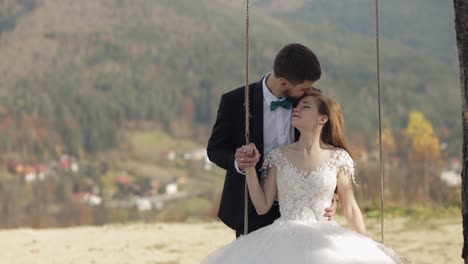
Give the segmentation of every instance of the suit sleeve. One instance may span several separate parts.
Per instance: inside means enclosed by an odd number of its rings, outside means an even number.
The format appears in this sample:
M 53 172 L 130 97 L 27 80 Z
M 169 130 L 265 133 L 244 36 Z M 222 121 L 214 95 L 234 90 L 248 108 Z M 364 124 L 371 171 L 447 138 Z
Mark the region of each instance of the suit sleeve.
M 234 165 L 236 148 L 235 143 L 235 130 L 232 112 L 234 110 L 231 106 L 229 101 L 226 95 L 222 95 L 215 123 L 210 138 L 208 142 L 207 151 L 208 156 L 211 161 L 220 167 L 226 170 L 237 173 L 237 171 Z

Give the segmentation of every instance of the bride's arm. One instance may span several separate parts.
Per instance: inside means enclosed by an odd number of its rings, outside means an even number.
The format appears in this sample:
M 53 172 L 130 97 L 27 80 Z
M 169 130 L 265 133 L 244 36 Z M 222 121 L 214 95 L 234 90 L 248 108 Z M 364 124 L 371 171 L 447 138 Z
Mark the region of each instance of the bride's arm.
M 262 189 L 262 186 L 260 185 L 255 167 L 249 167 L 245 169 L 246 175 L 247 184 L 250 197 L 255 208 L 257 213 L 260 215 L 266 214 L 271 208 L 276 197 L 277 192 L 276 173 L 276 166 L 272 165 L 268 171 L 268 175 Z M 259 159 L 259 153 L 255 148 L 256 155 Z
M 255 167 L 250 167 L 245 169 L 249 193 L 253 204 L 258 214 L 261 215 L 266 214 L 270 209 L 275 199 L 277 193 L 276 176 L 276 166 L 273 165 L 268 171 L 268 175 L 263 187 L 263 190 L 259 183 Z
M 354 196 L 352 183 L 352 179 L 346 174 L 344 170 L 340 169 L 337 176 L 337 192 L 340 199 L 343 210 L 343 212 L 348 224 L 352 229 L 361 234 L 366 235 L 366 229 L 362 215 Z

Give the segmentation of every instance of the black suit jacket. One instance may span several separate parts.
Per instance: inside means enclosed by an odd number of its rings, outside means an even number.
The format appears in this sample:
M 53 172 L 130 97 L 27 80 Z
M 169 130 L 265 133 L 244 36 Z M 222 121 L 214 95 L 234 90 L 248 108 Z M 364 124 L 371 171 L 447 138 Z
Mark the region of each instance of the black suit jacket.
M 226 225 L 235 230 L 239 231 L 243 230 L 244 214 L 244 192 L 245 176 L 237 172 L 234 165 L 236 149 L 245 144 L 245 108 L 244 103 L 245 91 L 245 87 L 241 87 L 222 95 L 216 119 L 208 145 L 207 150 L 209 159 L 214 163 L 226 170 L 226 176 L 223 189 L 218 216 Z M 263 96 L 262 81 L 249 85 L 250 108 L 250 141 L 255 144 L 262 156 L 261 160 L 257 165 L 257 172 L 261 169 L 264 155 L 263 150 L 264 146 L 263 135 L 264 131 L 263 126 Z M 266 215 L 258 215 L 250 199 L 249 200 L 249 232 L 270 224 L 280 216 L 278 204 L 274 205 Z M 299 134 L 296 130 L 296 141 Z M 260 179 L 260 173 L 258 175 Z

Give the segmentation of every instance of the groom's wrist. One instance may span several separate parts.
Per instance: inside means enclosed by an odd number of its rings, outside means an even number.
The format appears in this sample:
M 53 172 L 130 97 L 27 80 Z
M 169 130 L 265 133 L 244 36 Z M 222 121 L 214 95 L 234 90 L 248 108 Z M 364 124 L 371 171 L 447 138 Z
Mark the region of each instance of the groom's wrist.
M 239 174 L 245 175 L 245 171 L 241 170 L 238 165 L 237 160 L 234 160 L 234 166 L 236 170 Z

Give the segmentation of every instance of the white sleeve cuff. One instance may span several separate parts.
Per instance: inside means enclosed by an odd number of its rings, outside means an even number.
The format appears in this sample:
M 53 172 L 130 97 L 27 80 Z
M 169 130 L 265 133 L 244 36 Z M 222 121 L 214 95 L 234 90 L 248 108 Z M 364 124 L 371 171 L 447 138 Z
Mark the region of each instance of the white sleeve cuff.
M 241 174 L 246 175 L 245 172 L 240 170 L 238 166 L 237 160 L 235 160 L 234 163 L 235 168 L 237 172 Z

